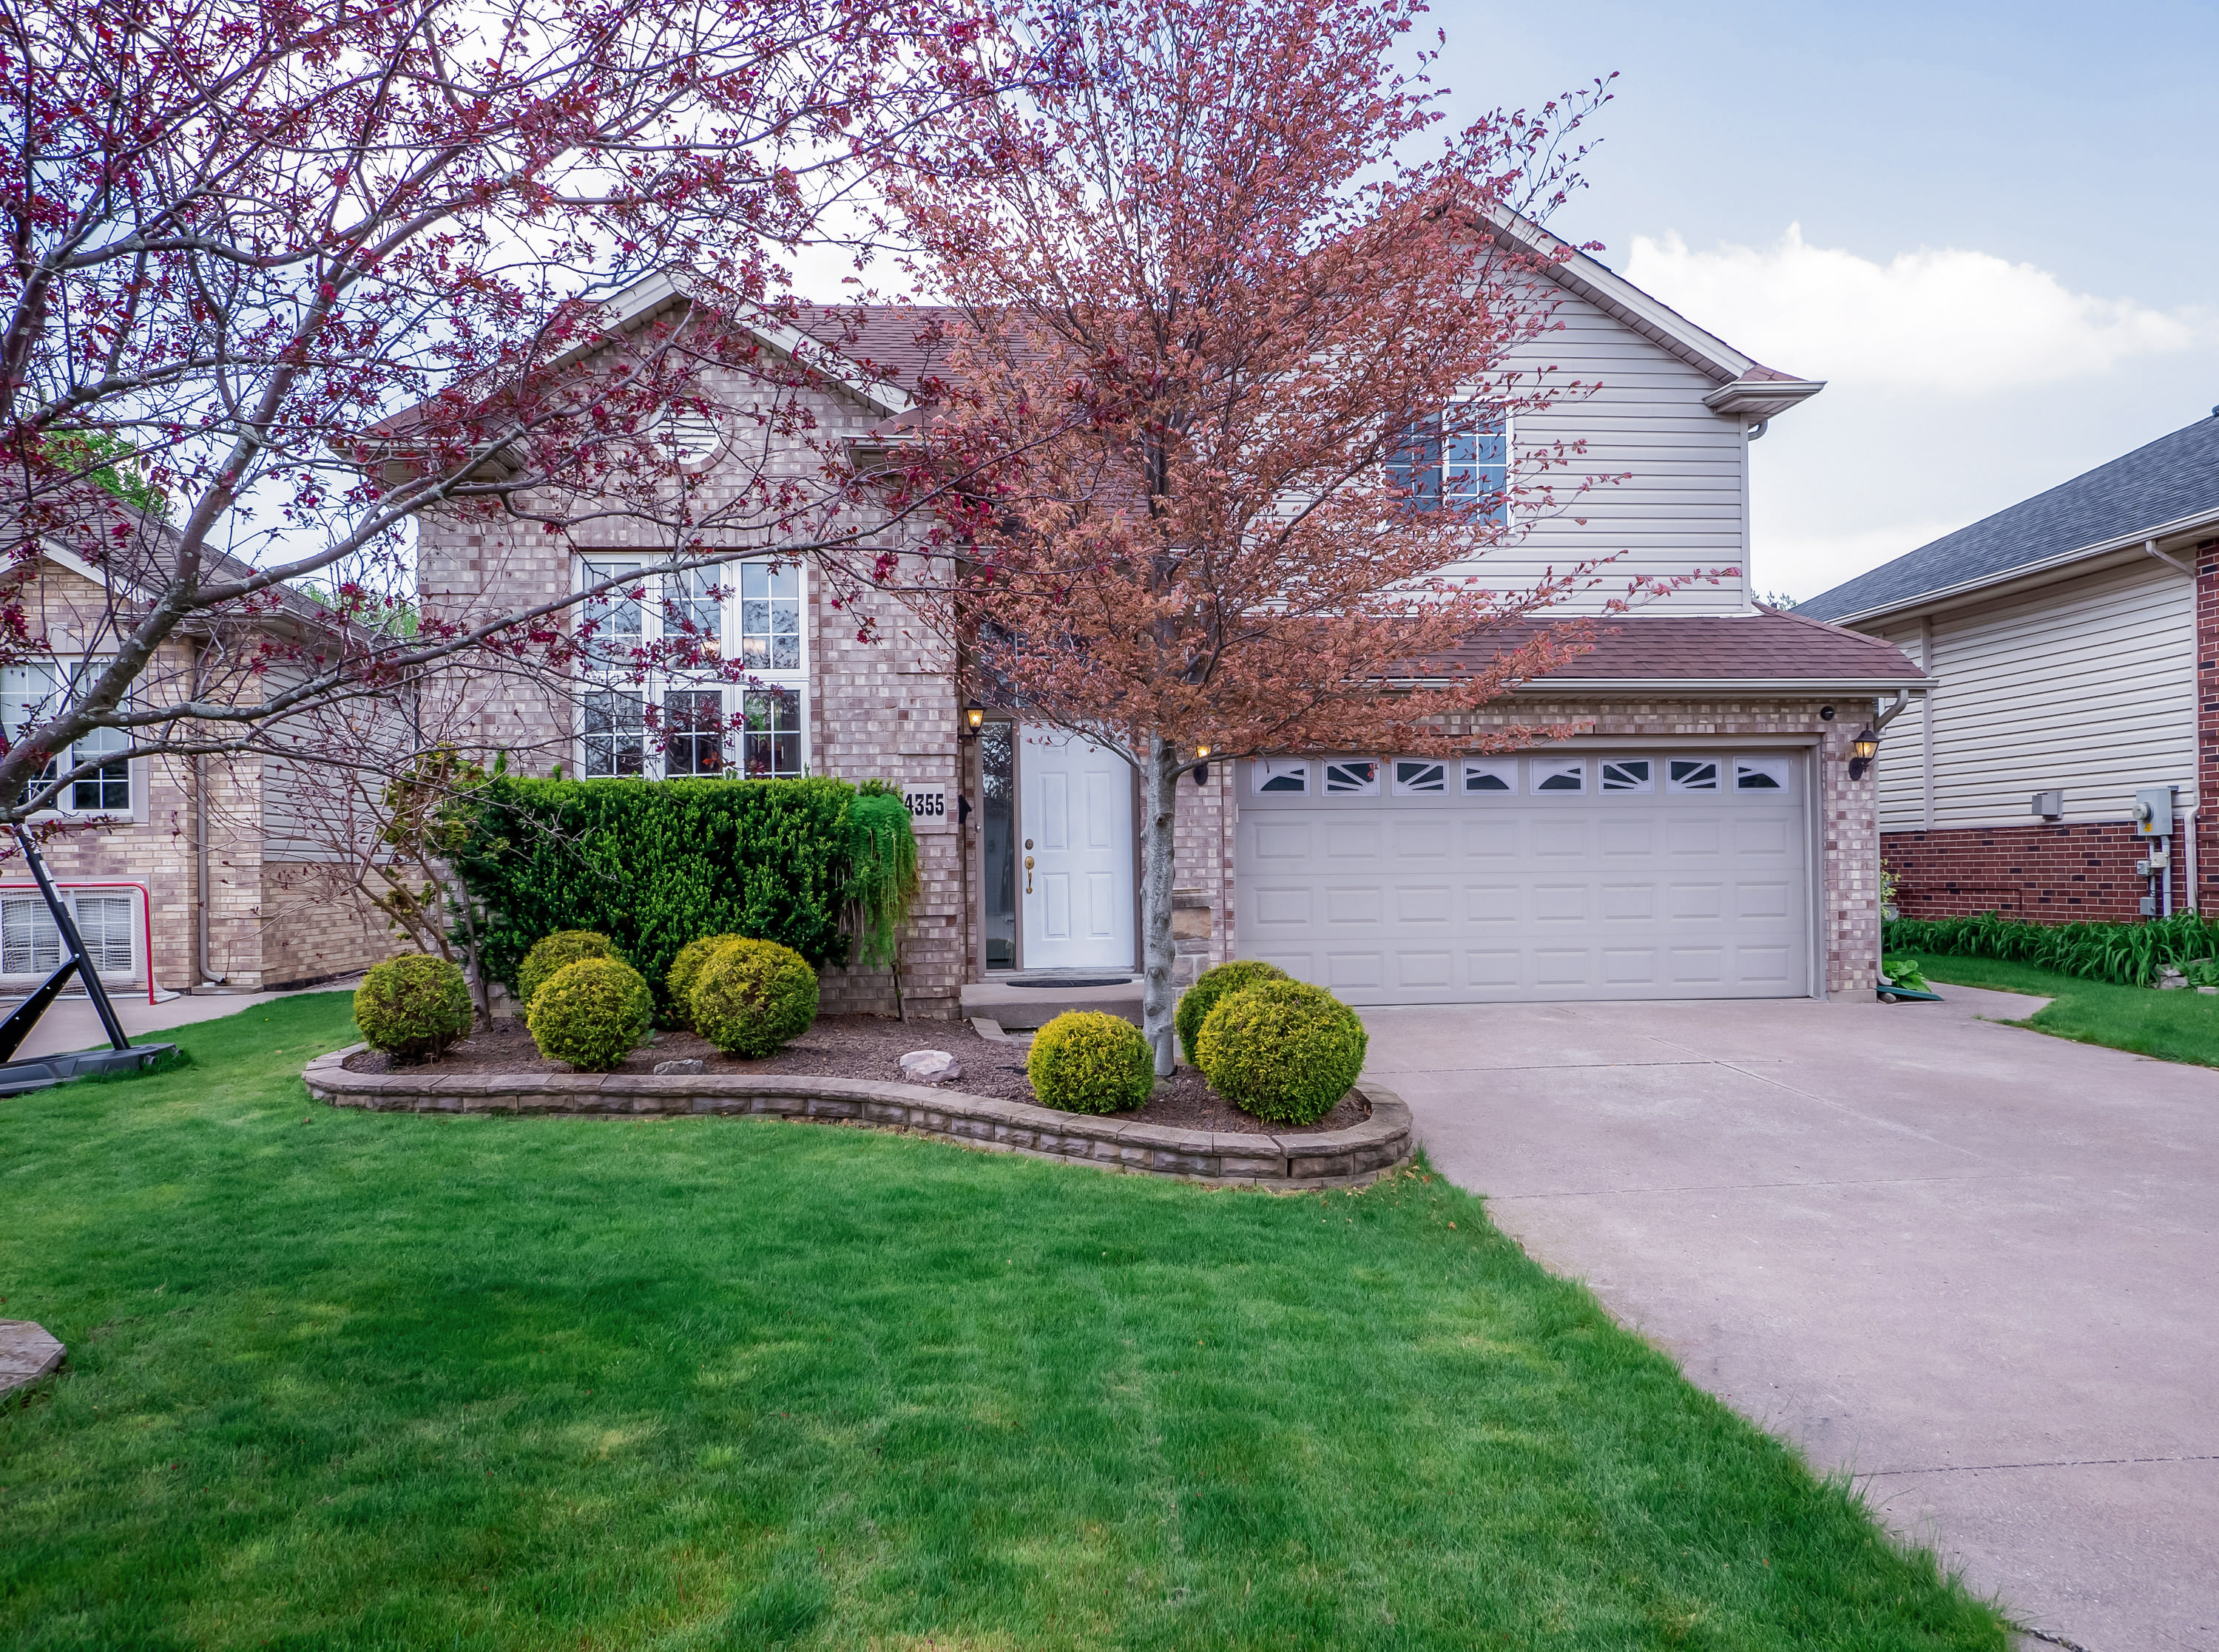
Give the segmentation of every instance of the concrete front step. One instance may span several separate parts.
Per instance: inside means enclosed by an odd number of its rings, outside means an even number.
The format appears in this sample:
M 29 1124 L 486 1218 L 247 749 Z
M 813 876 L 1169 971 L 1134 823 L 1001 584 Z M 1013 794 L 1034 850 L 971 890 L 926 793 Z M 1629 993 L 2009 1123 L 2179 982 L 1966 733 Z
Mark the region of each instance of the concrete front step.
M 1010 1029 L 1037 1029 L 1057 1015 L 1072 1010 L 1096 1011 L 1114 1015 L 1141 1024 L 1143 980 L 1136 972 L 1117 985 L 1016 984 L 1010 977 L 967 984 L 961 989 L 961 1015 L 965 1017 L 986 1017 Z M 1116 970 L 1081 971 L 1026 971 L 1017 978 L 1028 981 L 1101 980 L 1125 973 Z

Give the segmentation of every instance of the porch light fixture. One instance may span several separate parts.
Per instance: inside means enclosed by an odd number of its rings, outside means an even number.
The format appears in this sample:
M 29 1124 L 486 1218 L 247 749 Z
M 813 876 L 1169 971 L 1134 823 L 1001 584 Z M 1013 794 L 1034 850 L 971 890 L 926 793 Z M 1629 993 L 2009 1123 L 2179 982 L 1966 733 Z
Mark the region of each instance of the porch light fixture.
M 1868 724 L 1853 737 L 1850 747 L 1851 755 L 1848 773 L 1852 780 L 1862 779 L 1876 756 L 1880 742 L 1877 733 Z
M 1192 771 L 1193 778 L 1197 786 L 1206 786 L 1209 780 L 1210 747 L 1208 743 L 1200 743 L 1196 748 L 1197 761 Z
M 966 705 L 963 715 L 963 731 L 967 737 L 976 736 L 982 728 L 985 709 L 976 702 Z

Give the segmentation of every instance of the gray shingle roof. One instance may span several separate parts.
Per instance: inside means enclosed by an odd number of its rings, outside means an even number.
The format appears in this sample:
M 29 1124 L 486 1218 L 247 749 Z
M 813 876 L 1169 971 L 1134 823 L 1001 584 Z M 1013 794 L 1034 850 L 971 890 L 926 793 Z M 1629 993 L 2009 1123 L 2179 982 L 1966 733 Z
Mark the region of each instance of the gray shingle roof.
M 1927 593 L 1967 583 L 2219 508 L 2219 415 L 2202 420 L 1909 553 L 1797 606 L 1798 615 L 1827 620 L 1907 605 Z

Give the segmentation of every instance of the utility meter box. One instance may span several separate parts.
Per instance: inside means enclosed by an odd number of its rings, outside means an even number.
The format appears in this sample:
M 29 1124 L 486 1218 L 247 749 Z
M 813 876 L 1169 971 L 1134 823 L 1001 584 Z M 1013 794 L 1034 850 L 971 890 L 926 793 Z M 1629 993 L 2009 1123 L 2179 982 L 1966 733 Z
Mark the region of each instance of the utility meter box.
M 2138 835 L 2146 837 L 2171 836 L 2174 830 L 2174 798 L 2176 787 L 2167 786 L 2137 789 L 2135 795 L 2134 815 Z

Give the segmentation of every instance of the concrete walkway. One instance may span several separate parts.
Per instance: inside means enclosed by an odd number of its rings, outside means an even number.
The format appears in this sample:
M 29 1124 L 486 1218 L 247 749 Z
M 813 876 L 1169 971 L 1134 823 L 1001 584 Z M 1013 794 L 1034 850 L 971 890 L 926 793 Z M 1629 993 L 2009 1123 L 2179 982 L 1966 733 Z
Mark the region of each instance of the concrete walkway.
M 2099 1652 L 2219 1648 L 2219 1073 L 2075 1044 L 1980 1019 L 2024 1016 L 2041 1000 L 1948 987 L 1945 1004 L 1785 1002 L 1368 1009 L 1375 1076 L 1405 1097 L 1437 1167 L 1489 1199 L 1495 1219 L 1552 1270 L 1584 1278 L 1620 1317 L 1675 1353 L 1693 1380 L 1804 1448 L 1821 1468 L 1854 1470 L 1876 1507 L 2037 1631 Z

